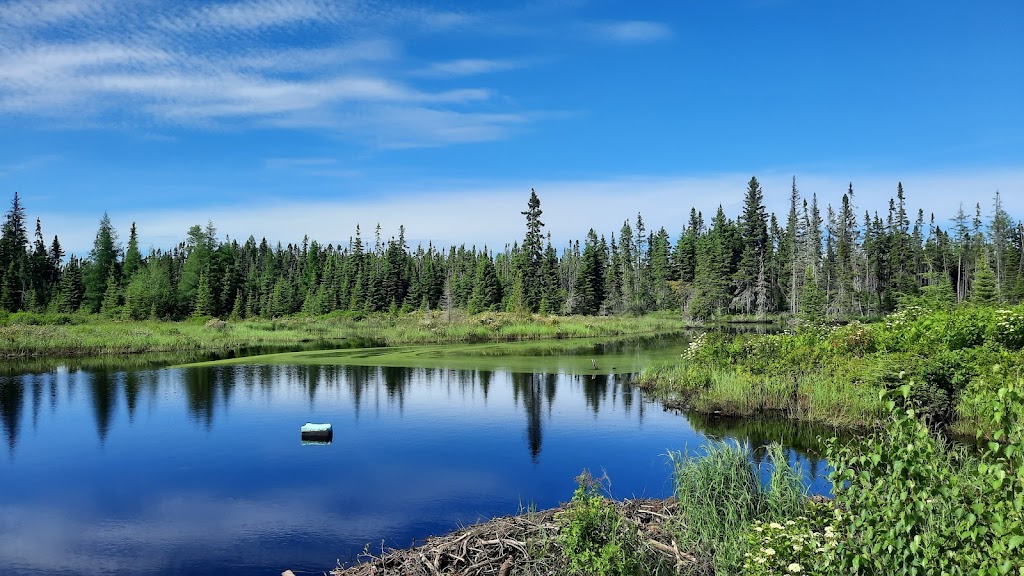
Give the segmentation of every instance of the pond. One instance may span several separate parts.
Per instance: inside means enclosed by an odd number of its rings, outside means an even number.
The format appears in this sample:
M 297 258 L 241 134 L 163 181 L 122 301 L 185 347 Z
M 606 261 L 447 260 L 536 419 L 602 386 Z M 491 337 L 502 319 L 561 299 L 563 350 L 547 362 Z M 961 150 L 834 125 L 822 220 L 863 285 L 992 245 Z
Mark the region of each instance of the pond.
M 687 418 L 643 397 L 630 383 L 630 373 L 647 362 L 674 357 L 685 348 L 685 339 L 664 338 L 616 342 L 304 352 L 181 367 L 120 368 L 107 364 L 44 367 L 0 376 L 0 417 L 4 442 L 0 449 L 0 563 L 8 574 L 280 574 L 283 569 L 324 571 L 340 560 L 350 564 L 365 547 L 401 546 L 484 519 L 530 507 L 549 508 L 569 499 L 581 469 L 608 473 L 614 497 L 662 497 L 672 493 L 668 450 L 699 451 L 709 436 L 731 437 L 757 445 L 773 439 L 787 443 L 789 458 L 803 462 L 812 492 L 827 492 L 826 470 L 810 446 L 821 431 Z M 303 444 L 298 429 L 306 421 L 333 423 L 335 436 L 330 444 Z

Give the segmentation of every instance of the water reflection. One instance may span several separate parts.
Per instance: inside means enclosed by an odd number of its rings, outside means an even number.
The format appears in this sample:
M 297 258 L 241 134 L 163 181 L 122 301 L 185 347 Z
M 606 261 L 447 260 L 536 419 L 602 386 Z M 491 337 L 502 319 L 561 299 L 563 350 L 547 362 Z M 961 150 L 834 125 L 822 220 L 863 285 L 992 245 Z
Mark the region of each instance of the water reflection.
M 24 396 L 24 387 L 22 383 L 22 378 L 3 378 L 0 382 L 0 417 L 10 453 L 13 455 L 15 448 L 20 427 L 21 414 Z
M 117 386 L 118 374 L 108 372 L 100 370 L 90 373 L 90 394 L 92 409 L 96 424 L 96 431 L 101 444 L 103 444 L 109 432 L 110 424 L 116 404 L 118 391 Z
M 375 416 L 381 414 L 381 401 L 396 408 L 399 415 L 405 413 L 408 395 L 418 384 L 444 385 L 447 394 L 464 400 L 479 397 L 486 406 L 497 375 L 490 371 L 351 366 L 246 365 L 202 368 L 130 371 L 86 370 L 71 372 L 61 370 L 34 375 L 0 377 L 0 421 L 9 452 L 13 456 L 22 430 L 27 391 L 31 399 L 32 429 L 37 429 L 44 397 L 48 399 L 51 414 L 59 411 L 61 387 L 65 388 L 63 403 L 75 403 L 77 382 L 85 385 L 99 446 L 103 446 L 121 410 L 125 412 L 127 426 L 134 424 L 141 404 L 151 412 L 160 404 L 181 396 L 188 419 L 210 432 L 238 398 L 237 389 L 244 389 L 244 402 L 250 403 L 254 397 L 269 399 L 298 390 L 309 412 L 317 412 L 322 401 L 333 405 L 341 395 L 347 397 L 353 419 L 358 420 L 370 405 Z M 524 442 L 533 462 L 537 462 L 543 449 L 545 421 L 551 421 L 560 383 L 580 392 L 587 409 L 596 417 L 606 410 L 620 411 L 642 424 L 647 406 L 630 382 L 630 375 L 610 374 L 570 375 L 518 373 L 497 373 L 509 380 L 512 404 L 523 411 L 525 418 Z M 819 459 L 822 453 L 820 437 L 833 434 L 829 430 L 785 422 L 733 419 L 687 414 L 690 425 L 707 436 L 739 438 L 755 448 L 780 441 L 803 455 Z
M 619 497 L 660 497 L 672 492 L 665 451 L 698 450 L 708 436 L 729 436 L 754 446 L 780 439 L 789 444 L 792 456 L 823 472 L 804 442 L 812 432 L 775 431 L 747 424 L 704 420 L 655 409 L 630 382 L 630 376 L 605 372 L 583 375 L 517 373 L 500 371 L 266 364 L 159 370 L 60 369 L 29 375 L 0 377 L 0 420 L 9 456 L 0 460 L 0 563 L 13 574 L 80 572 L 174 574 L 280 573 L 284 568 L 324 569 L 338 559 L 351 560 L 370 542 L 399 546 L 491 516 L 515 513 L 524 501 L 548 508 L 572 497 L 573 479 L 582 468 L 609 471 Z M 332 422 L 336 433 L 330 446 L 302 446 L 298 428 L 305 421 Z

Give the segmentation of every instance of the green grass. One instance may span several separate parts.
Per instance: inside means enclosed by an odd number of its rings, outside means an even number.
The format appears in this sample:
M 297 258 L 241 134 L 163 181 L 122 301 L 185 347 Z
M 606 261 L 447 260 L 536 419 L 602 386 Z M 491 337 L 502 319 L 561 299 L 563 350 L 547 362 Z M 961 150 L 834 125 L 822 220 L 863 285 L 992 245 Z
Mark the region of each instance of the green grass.
M 771 463 L 771 475 L 767 484 L 762 486 L 749 451 L 737 445 L 712 442 L 698 458 L 676 453 L 670 454 L 674 467 L 675 494 L 679 504 L 678 535 L 679 545 L 694 553 L 698 561 L 688 568 L 691 573 L 710 574 L 731 574 L 742 563 L 741 534 L 751 522 L 782 520 L 800 515 L 807 503 L 807 496 L 802 484 L 800 472 L 791 467 L 778 443 L 768 448 L 768 458 Z
M 85 356 L 226 349 L 286 345 L 313 342 L 338 342 L 349 339 L 380 345 L 498 342 L 568 338 L 592 338 L 682 330 L 684 323 L 677 318 L 655 317 L 567 317 L 489 313 L 475 315 L 453 314 L 450 321 L 440 312 L 416 313 L 395 315 L 382 314 L 363 317 L 332 315 L 318 317 L 298 316 L 271 320 L 264 319 L 229 321 L 224 328 L 207 327 L 205 320 L 171 321 L 121 321 L 94 315 L 64 315 L 59 318 L 60 324 L 42 324 L 39 316 L 27 314 L 11 315 L 0 327 L 0 358 L 24 358 L 50 356 Z
M 642 338 L 627 336 L 614 339 L 602 338 L 550 340 L 468 344 L 424 344 L 352 349 L 291 352 L 217 360 L 197 363 L 192 366 L 210 366 L 244 364 L 332 365 L 460 369 L 519 372 L 588 374 L 635 373 L 650 363 L 661 362 L 678 355 L 678 350 L 686 345 L 685 337 L 654 337 Z
M 651 364 L 641 371 L 636 381 L 642 388 L 674 403 L 700 413 L 744 417 L 779 416 L 795 420 L 822 424 L 838 428 L 868 428 L 879 425 L 887 414 L 885 406 L 878 396 L 878 388 L 865 384 L 853 384 L 821 374 L 773 376 L 753 375 L 735 367 L 719 367 L 678 360 L 669 364 Z

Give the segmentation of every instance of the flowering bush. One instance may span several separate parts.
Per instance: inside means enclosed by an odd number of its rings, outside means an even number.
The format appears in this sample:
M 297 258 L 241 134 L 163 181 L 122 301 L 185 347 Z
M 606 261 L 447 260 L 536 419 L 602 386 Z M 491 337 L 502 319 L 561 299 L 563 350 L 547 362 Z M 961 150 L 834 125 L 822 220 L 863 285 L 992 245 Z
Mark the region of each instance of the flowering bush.
M 681 356 L 689 360 L 695 360 L 700 352 L 705 343 L 706 339 L 707 333 L 702 333 L 689 342 L 687 349 Z
M 834 330 L 830 333 L 829 340 L 832 347 L 836 352 L 858 356 L 875 351 L 875 336 L 871 328 L 859 322 L 855 321 L 848 325 Z
M 1024 313 L 1018 310 L 1009 310 L 1001 309 L 996 311 L 995 323 L 990 327 L 990 338 L 1001 345 L 1009 349 L 1018 350 L 1024 347 Z
M 808 507 L 807 514 L 784 522 L 757 522 L 749 526 L 743 537 L 746 550 L 740 574 L 748 576 L 791 575 L 820 575 L 829 574 L 837 538 L 837 527 L 841 513 L 829 504 L 815 503 Z

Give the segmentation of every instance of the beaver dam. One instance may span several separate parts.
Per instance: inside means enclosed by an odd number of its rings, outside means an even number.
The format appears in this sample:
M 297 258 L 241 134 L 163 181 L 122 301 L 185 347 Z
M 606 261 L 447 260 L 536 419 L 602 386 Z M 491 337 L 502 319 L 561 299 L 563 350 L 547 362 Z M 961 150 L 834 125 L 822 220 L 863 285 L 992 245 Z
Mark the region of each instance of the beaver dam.
M 380 576 L 389 575 L 434 576 L 441 574 L 457 574 L 467 576 L 496 576 L 561 574 L 569 572 L 568 562 L 564 555 L 556 552 L 558 535 L 563 526 L 556 518 L 570 506 L 566 503 L 558 508 L 497 518 L 459 530 L 444 536 L 432 537 L 422 544 L 411 548 L 384 550 L 378 555 L 368 551 L 362 555 L 361 562 L 353 566 L 336 568 L 329 573 L 333 576 Z M 651 561 L 678 568 L 697 561 L 695 557 L 679 549 L 668 524 L 676 520 L 677 501 L 673 498 L 609 501 L 619 517 L 634 526 L 644 553 Z

